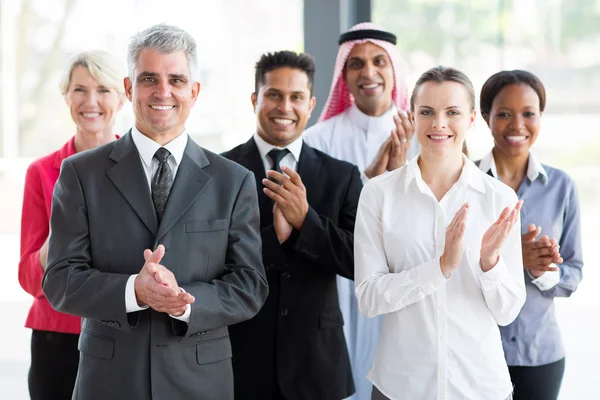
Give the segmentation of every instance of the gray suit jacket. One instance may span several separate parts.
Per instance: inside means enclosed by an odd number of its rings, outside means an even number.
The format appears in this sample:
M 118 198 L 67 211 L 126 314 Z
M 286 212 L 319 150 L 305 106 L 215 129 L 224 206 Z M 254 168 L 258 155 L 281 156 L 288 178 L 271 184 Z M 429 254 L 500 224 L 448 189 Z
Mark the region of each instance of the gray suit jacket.
M 73 399 L 233 399 L 233 381 L 228 326 L 252 318 L 264 303 L 268 290 L 262 262 L 258 204 L 255 180 L 251 172 L 228 160 L 205 150 L 189 139 L 168 200 L 162 221 L 158 224 L 147 181 L 137 150 L 129 132 L 119 140 L 98 148 L 77 154 L 65 160 L 54 192 L 47 268 L 43 282 L 43 291 L 55 310 L 83 317 L 79 348 L 81 356 Z M 167 251 L 161 263 L 174 273 L 180 286 L 197 298 L 191 309 L 189 325 L 151 309 L 127 314 L 125 308 L 125 286 L 130 275 L 139 272 L 144 263 L 143 250 L 163 244 Z

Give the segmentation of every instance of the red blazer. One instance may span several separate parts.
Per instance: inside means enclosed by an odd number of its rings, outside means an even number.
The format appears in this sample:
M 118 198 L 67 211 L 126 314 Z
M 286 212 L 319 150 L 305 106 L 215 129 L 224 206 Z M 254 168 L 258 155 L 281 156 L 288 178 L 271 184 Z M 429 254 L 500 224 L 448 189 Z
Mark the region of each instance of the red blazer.
M 34 301 L 30 309 L 25 326 L 33 329 L 76 334 L 80 333 L 81 325 L 81 318 L 54 311 L 42 291 L 42 284 L 43 272 L 39 259 L 40 249 L 49 235 L 49 225 L 53 190 L 59 175 L 62 161 L 75 153 L 74 136 L 61 149 L 33 162 L 29 167 L 26 174 L 23 202 L 21 226 L 21 238 L 20 259 L 18 273 L 20 283 L 23 289 L 34 297 Z

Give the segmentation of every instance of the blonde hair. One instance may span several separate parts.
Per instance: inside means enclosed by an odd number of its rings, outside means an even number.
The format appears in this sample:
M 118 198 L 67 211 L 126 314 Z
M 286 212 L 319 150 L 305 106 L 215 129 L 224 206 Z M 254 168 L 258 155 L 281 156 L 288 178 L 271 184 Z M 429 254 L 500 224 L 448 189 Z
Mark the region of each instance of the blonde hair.
M 73 71 L 76 67 L 80 66 L 85 67 L 93 78 L 101 85 L 109 89 L 115 90 L 121 97 L 125 97 L 123 80 L 126 75 L 125 70 L 119 61 L 112 55 L 104 51 L 86 51 L 78 54 L 71 58 L 65 69 L 60 82 L 60 89 L 63 96 L 67 94 L 70 84 Z

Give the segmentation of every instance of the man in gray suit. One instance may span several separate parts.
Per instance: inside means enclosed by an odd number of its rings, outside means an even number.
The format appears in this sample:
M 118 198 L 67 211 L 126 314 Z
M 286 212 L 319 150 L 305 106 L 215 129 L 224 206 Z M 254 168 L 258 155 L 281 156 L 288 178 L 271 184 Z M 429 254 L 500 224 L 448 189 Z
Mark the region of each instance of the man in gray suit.
M 43 290 L 54 309 L 83 317 L 79 348 L 81 355 L 73 399 L 233 399 L 233 381 L 228 326 L 252 318 L 264 303 L 268 290 L 262 262 L 257 193 L 254 176 L 247 169 L 199 147 L 185 132 L 185 122 L 200 90 L 200 84 L 193 79 L 196 66 L 196 44 L 189 34 L 176 27 L 158 24 L 133 37 L 128 53 L 129 75 L 125 80 L 126 95 L 133 104 L 136 125 L 119 140 L 65 160 L 54 193 L 47 269 L 43 280 Z M 105 110 L 83 110 L 91 119 Z

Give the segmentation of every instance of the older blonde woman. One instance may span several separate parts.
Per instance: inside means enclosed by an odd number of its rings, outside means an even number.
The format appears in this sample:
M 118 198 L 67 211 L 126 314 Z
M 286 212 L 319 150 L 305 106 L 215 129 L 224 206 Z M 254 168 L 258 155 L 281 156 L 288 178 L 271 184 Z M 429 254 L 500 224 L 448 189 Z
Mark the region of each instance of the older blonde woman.
M 60 313 L 52 308 L 42 292 L 42 278 L 46 266 L 52 193 L 59 174 L 62 160 L 69 156 L 110 142 L 118 138 L 113 129 L 115 115 L 121 109 L 124 99 L 123 79 L 126 74 L 119 61 L 104 51 L 91 51 L 78 54 L 70 61 L 64 73 L 60 88 L 76 127 L 75 135 L 60 149 L 32 163 L 27 170 L 23 202 L 21 229 L 21 243 L 19 269 L 19 281 L 24 290 L 35 297 L 24 326 L 32 329 L 31 354 L 31 363 L 28 380 L 31 399 L 71 399 L 79 358 L 77 344 L 80 331 L 80 318 Z

